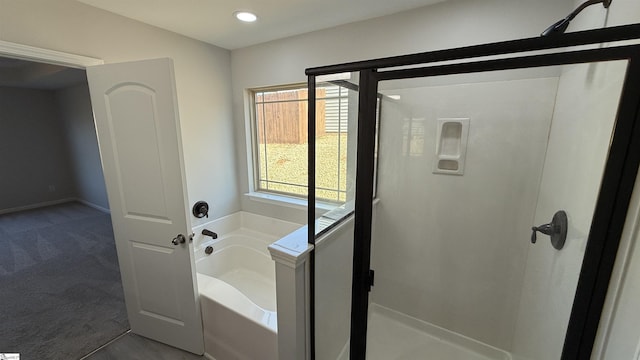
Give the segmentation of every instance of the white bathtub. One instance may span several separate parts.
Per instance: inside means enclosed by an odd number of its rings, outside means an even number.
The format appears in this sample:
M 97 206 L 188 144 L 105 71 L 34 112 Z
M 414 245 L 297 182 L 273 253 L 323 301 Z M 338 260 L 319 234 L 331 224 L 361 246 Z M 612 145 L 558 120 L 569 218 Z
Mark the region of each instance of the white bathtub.
M 302 225 L 244 212 L 238 212 L 194 228 L 195 237 L 194 242 L 198 285 L 204 326 L 205 356 L 217 360 L 256 359 L 277 360 L 277 329 L 275 267 L 267 249 L 268 245 L 300 227 Z M 218 234 L 218 239 L 213 239 L 200 233 L 205 228 Z M 213 246 L 213 253 L 205 255 L 206 246 Z

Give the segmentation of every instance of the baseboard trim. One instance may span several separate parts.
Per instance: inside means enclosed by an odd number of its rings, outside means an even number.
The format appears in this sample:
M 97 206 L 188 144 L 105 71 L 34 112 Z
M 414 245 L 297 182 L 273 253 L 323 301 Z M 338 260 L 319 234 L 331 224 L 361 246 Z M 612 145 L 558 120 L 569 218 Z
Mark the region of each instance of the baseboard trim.
M 42 202 L 34 204 L 5 209 L 0 209 L 0 214 L 4 214 L 22 211 L 40 208 L 55 205 L 71 202 L 77 201 L 77 198 L 66 198 L 50 201 Z
M 73 200 L 76 201 L 90 207 L 105 213 L 108 214 L 110 214 L 110 209 L 94 204 L 83 199 L 77 198 Z

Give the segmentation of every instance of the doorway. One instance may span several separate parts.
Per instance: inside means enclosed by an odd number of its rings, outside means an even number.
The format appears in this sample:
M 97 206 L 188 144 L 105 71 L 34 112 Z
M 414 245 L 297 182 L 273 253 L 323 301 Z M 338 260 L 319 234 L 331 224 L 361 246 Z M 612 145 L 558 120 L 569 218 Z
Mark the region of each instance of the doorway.
M 29 358 L 56 359 L 61 356 L 79 358 L 98 348 L 129 329 L 116 251 L 86 78 L 84 70 L 12 58 L 1 58 L 0 66 L 0 102 L 3 116 L 0 120 L 2 138 L 3 193 L 0 208 L 0 239 L 4 249 L 0 262 L 0 281 L 2 285 L 3 320 L 2 335 L 4 348 Z

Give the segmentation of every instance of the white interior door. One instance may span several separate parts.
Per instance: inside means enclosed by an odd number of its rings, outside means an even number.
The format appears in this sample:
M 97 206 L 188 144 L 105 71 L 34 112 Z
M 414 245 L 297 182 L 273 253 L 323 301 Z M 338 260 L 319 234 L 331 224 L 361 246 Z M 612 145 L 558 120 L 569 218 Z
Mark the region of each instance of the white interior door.
M 193 250 L 189 237 L 191 227 L 187 212 L 183 157 L 172 61 L 168 58 L 94 66 L 86 68 L 105 177 L 129 321 L 133 332 L 194 353 L 202 354 L 204 350 L 201 318 L 198 301 Z M 184 243 L 173 244 L 172 240 L 180 235 L 187 237 Z

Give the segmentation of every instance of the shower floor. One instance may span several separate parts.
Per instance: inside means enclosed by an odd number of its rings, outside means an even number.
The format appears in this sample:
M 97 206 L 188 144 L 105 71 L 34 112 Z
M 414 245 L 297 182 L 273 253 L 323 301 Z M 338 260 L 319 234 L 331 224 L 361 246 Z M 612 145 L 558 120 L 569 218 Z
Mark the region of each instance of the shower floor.
M 430 359 L 463 360 L 511 360 L 511 356 L 505 352 L 474 340 L 395 311 L 372 303 L 370 307 L 367 342 L 367 360 L 407 360 Z

